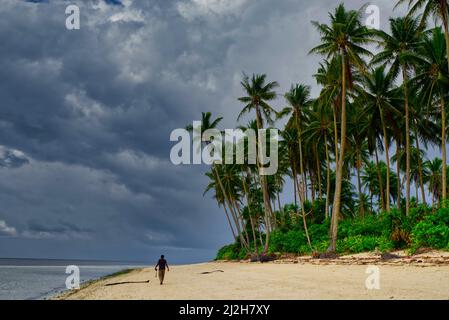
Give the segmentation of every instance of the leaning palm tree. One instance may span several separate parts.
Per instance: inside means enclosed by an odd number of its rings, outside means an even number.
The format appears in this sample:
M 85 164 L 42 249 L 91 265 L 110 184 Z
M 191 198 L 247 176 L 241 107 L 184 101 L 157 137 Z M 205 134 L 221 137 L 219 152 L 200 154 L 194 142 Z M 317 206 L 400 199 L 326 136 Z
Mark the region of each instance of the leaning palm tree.
M 340 215 L 341 199 L 346 138 L 346 121 L 347 85 L 349 81 L 349 89 L 352 85 L 351 79 L 353 66 L 361 70 L 365 70 L 365 63 L 362 56 L 372 56 L 371 52 L 361 46 L 371 42 L 373 33 L 367 27 L 362 24 L 360 19 L 362 11 L 347 10 L 342 3 L 336 9 L 334 13 L 330 13 L 330 25 L 322 24 L 316 21 L 312 22 L 320 33 L 322 43 L 309 52 L 322 54 L 328 57 L 338 57 L 341 61 L 341 110 L 340 149 L 337 157 L 336 179 L 333 210 L 331 228 L 331 239 L 328 251 L 333 253 L 336 248 L 337 235 L 338 229 L 338 216 Z
M 225 198 L 221 188 L 218 185 L 217 180 L 217 176 L 213 168 L 210 172 L 206 172 L 206 176 L 208 177 L 210 181 L 206 187 L 205 192 L 204 190 L 203 196 L 210 191 L 214 190 L 215 192 L 214 196 L 212 197 L 216 200 L 219 207 L 223 207 L 226 217 L 228 223 L 233 236 L 233 240 L 237 240 L 237 236 L 230 218 L 229 215 L 226 205 Z
M 264 118 L 268 123 L 272 123 L 271 115 L 276 112 L 268 103 L 276 98 L 276 93 L 274 89 L 279 86 L 277 82 L 270 82 L 266 83 L 266 75 L 253 75 L 251 79 L 245 74 L 241 83 L 246 95 L 237 99 L 245 105 L 238 117 L 239 119 L 245 114 L 255 111 L 256 115 L 257 130 L 263 129 L 264 125 Z M 269 224 L 275 223 L 271 206 L 266 177 L 264 175 L 260 175 L 261 185 L 263 195 L 266 223 L 266 239 L 264 250 L 264 255 L 268 250 L 270 230 L 273 226 Z M 261 168 L 260 157 L 261 152 L 257 152 L 256 161 L 259 168 Z
M 372 64 L 385 63 L 391 63 L 390 76 L 395 79 L 402 70 L 405 111 L 406 149 L 406 213 L 408 216 L 410 204 L 410 137 L 409 92 L 408 84 L 411 67 L 415 64 L 417 59 L 416 50 L 420 44 L 421 40 L 418 18 L 409 17 L 401 17 L 399 18 L 391 18 L 390 23 L 391 35 L 381 30 L 376 32 L 381 41 L 380 45 L 384 50 L 380 52 L 372 59 Z
M 282 110 L 278 115 L 278 119 L 288 115 L 292 115 L 297 132 L 299 151 L 299 156 L 300 172 L 302 179 L 303 190 L 306 192 L 306 184 L 304 168 L 302 133 L 302 122 L 305 116 L 305 112 L 309 109 L 312 101 L 310 99 L 310 87 L 302 84 L 297 84 L 291 87 L 290 91 L 285 94 L 285 98 L 289 105 Z M 305 197 L 303 192 L 300 193 L 298 187 L 298 193 L 300 197 L 301 213 L 302 213 L 304 229 L 310 249 L 312 249 L 306 221 L 304 205 Z
M 217 200 L 222 198 L 225 211 L 227 215 L 226 206 L 227 205 L 236 228 L 242 247 L 249 249 L 248 241 L 244 238 L 243 234 L 245 230 L 241 215 L 236 206 L 235 195 L 233 195 L 232 188 L 226 188 L 226 184 L 222 177 L 229 177 L 224 172 L 229 171 L 229 168 L 224 165 L 219 165 L 213 162 L 211 172 L 205 174 L 212 180 L 207 187 L 205 193 L 212 188 L 216 188 L 216 196 Z M 199 130 L 198 134 L 196 135 L 195 139 L 199 139 L 200 145 L 202 142 L 201 132 L 211 129 L 216 129 L 218 125 L 222 120 L 224 118 L 220 117 L 212 120 L 212 114 L 209 112 L 202 112 L 201 121 L 201 127 L 197 128 L 190 125 L 186 126 L 186 130 L 191 132 Z M 202 152 L 199 150 L 195 150 L 195 152 Z
M 433 114 L 437 118 L 441 114 L 441 131 L 442 169 L 442 198 L 445 199 L 447 194 L 446 177 L 447 176 L 446 169 L 446 110 L 448 94 L 449 80 L 449 76 L 448 67 L 446 63 L 446 45 L 443 32 L 440 28 L 435 28 L 432 32 L 431 36 L 426 38 L 423 43 L 419 48 L 418 52 L 421 58 L 417 70 L 417 74 L 413 81 L 419 93 L 419 101 L 430 110 L 430 113 L 434 113 L 435 106 L 439 106 L 440 111 Z

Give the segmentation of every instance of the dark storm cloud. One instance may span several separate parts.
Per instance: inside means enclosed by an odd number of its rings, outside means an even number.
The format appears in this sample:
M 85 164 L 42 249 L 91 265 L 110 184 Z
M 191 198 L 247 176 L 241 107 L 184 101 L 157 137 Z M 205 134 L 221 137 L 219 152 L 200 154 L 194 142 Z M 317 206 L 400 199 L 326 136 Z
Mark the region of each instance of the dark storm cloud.
M 240 0 L 66 1 L 60 0 L 30 1 L 3 0 L 0 9 L 0 166 L 0 256 L 34 256 L 127 259 L 139 259 L 164 251 L 179 257 L 179 261 L 211 258 L 217 247 L 231 240 L 224 216 L 209 195 L 203 199 L 202 194 L 206 183 L 203 166 L 176 167 L 169 162 L 169 133 L 198 119 L 202 110 L 225 116 L 224 126 L 233 128 L 240 107 L 236 99 L 241 93 L 239 81 L 242 73 L 262 72 L 281 83 L 280 93 L 294 82 L 311 83 L 320 57 L 307 55 L 309 49 L 319 42 L 309 20 L 327 21 L 327 11 L 335 6 L 335 1 L 263 0 Z M 77 2 L 81 11 L 81 30 L 65 30 L 65 6 Z M 372 1 L 380 6 L 383 25 L 391 12 L 391 0 Z M 346 1 L 348 7 L 359 8 L 363 3 L 359 1 Z M 281 108 L 284 103 L 280 98 L 274 105 Z

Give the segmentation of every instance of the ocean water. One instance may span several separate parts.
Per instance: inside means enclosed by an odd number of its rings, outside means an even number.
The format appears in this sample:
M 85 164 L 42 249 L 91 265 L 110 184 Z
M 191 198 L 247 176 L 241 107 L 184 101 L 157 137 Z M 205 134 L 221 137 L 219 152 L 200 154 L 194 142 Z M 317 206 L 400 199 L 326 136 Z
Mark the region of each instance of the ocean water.
M 10 259 L 0 258 L 0 300 L 13 300 L 18 299 L 22 300 L 37 299 L 45 299 L 67 289 L 65 283 L 68 276 L 65 272 L 68 265 L 75 265 L 79 267 L 80 273 L 80 283 L 102 277 L 122 270 L 131 268 L 144 267 L 143 263 L 121 262 L 97 261 L 73 260 L 28 259 Z

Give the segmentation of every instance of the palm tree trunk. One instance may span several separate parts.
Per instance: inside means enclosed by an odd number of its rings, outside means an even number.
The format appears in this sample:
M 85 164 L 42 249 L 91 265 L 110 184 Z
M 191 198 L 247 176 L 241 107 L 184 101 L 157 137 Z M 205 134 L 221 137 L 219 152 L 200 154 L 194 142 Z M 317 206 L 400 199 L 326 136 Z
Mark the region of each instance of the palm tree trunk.
M 379 185 L 381 202 L 381 206 L 383 211 L 385 210 L 385 201 L 383 185 L 382 177 L 380 167 L 379 165 L 378 154 L 377 148 L 375 148 L 375 156 L 377 172 Z
M 248 179 L 250 176 L 249 167 L 247 170 L 247 177 L 244 176 L 243 171 L 241 174 L 242 179 L 243 189 L 246 199 L 248 211 L 248 218 L 250 221 L 251 228 L 253 237 L 254 247 L 254 254 L 257 255 L 257 245 L 255 232 L 253 220 L 251 214 L 250 206 L 251 208 L 251 206 L 249 198 L 249 192 L 247 183 Z
M 322 197 L 322 191 L 321 174 L 321 167 L 319 159 L 318 150 L 318 149 L 315 145 L 316 156 L 316 160 L 317 172 L 318 194 L 319 199 L 323 198 Z
M 442 205 L 445 206 L 445 202 L 444 201 L 446 198 L 446 173 L 447 168 L 446 159 L 446 113 L 445 109 L 446 105 L 445 100 L 443 96 L 441 96 L 441 107 L 442 135 L 442 188 L 442 197 L 443 201 Z M 447 34 L 446 36 L 447 47 L 448 53 L 449 51 L 449 38 Z M 449 55 L 448 57 L 448 64 L 449 62 Z
M 254 254 L 256 255 L 258 254 L 258 250 L 256 236 L 254 222 L 252 217 L 250 215 L 249 218 L 251 226 L 253 238 L 254 246 Z
M 337 101 L 334 101 L 333 116 L 334 138 L 335 144 L 334 142 L 335 154 L 335 172 L 337 171 L 338 161 L 339 157 L 338 146 L 339 145 L 338 134 L 337 113 Z M 333 218 L 331 217 L 330 230 L 330 234 L 332 238 L 333 222 Z M 334 206 L 334 202 L 333 200 L 332 211 L 331 216 L 333 215 Z M 334 200 L 335 198 L 335 193 L 334 195 Z
M 260 219 L 257 223 L 258 230 L 259 234 L 259 238 L 262 249 L 264 247 L 264 243 L 263 239 L 262 234 L 260 223 Z
M 418 151 L 418 165 L 419 179 L 419 183 L 421 191 L 421 195 L 423 203 L 425 204 L 426 202 L 424 184 L 423 174 L 423 170 L 422 166 L 423 166 L 421 157 L 419 153 L 420 150 L 419 139 L 418 137 L 416 124 L 415 123 L 414 130 L 415 128 L 415 132 L 416 142 L 415 140 L 416 147 Z M 418 197 L 417 200 L 418 202 Z
M 270 235 L 270 231 L 271 223 L 273 223 L 273 213 L 271 207 L 268 191 L 267 183 L 265 175 L 260 175 L 262 191 L 263 193 L 264 206 L 265 210 L 266 230 L 266 236 L 263 254 L 266 254 L 268 250 Z M 259 105 L 256 105 L 256 120 L 258 131 L 263 127 L 262 123 L 262 119 L 260 111 Z M 259 151 L 256 156 L 258 169 L 260 169 L 261 164 L 260 163 L 260 153 Z M 258 150 L 260 151 L 260 145 Z
M 409 101 L 407 84 L 408 80 L 408 77 L 405 64 L 402 68 L 403 74 L 403 82 L 405 102 L 405 111 L 406 133 L 406 215 L 409 216 L 410 200 L 410 134 L 409 111 Z
M 365 215 L 364 209 L 362 192 L 361 187 L 361 180 L 360 175 L 361 159 L 360 150 L 358 150 L 357 153 L 357 163 L 356 167 L 357 179 L 357 183 L 359 198 L 359 207 L 361 216 L 364 217 Z
M 397 180 L 397 186 L 398 190 L 397 199 L 397 207 L 399 211 L 401 208 L 402 187 L 401 183 L 400 168 L 400 163 L 399 159 L 400 153 L 400 144 L 398 140 L 396 142 L 396 160 Z
M 226 205 L 227 204 L 223 203 L 223 207 L 225 212 L 228 223 L 230 227 L 231 231 L 233 235 L 233 239 L 235 240 L 237 239 L 234 229 L 230 220 L 228 211 L 227 210 Z
M 315 200 L 315 194 L 316 186 L 315 188 L 316 179 L 315 174 L 312 174 L 312 172 L 309 172 L 310 181 L 311 185 L 311 202 L 313 203 Z
M 244 219 L 240 208 L 238 203 L 237 203 L 236 199 L 232 198 L 230 198 L 233 204 L 235 212 L 238 214 L 239 221 L 241 221 L 242 225 L 243 233 L 245 237 L 246 241 L 246 245 L 245 246 L 247 250 L 247 252 L 250 252 L 250 245 L 249 236 L 247 230 L 247 225 Z
M 280 194 L 278 190 L 277 193 L 277 199 L 279 211 L 283 217 L 282 207 L 280 198 Z
M 445 201 L 447 194 L 446 187 L 446 169 L 447 171 L 446 162 L 446 115 L 445 108 L 446 106 L 443 95 L 441 98 L 442 108 L 442 156 L 443 164 L 442 173 L 442 198 L 443 202 L 442 205 L 445 206 L 444 199 Z M 447 2 L 441 2 L 441 13 L 442 13 L 445 37 L 446 45 L 446 51 L 447 57 L 448 67 L 449 69 L 449 32 L 447 6 Z
M 419 184 L 417 180 L 419 179 L 416 179 L 415 182 L 415 189 L 416 187 L 415 192 L 416 202 L 419 203 L 419 198 L 418 196 Z
M 328 249 L 329 252 L 335 252 L 338 232 L 338 218 L 340 215 L 341 200 L 342 184 L 343 174 L 344 160 L 344 156 L 346 140 L 346 59 L 345 55 L 346 53 L 342 50 L 342 93 L 341 116 L 341 124 L 340 149 L 340 153 L 338 157 L 338 161 L 336 173 L 336 181 L 332 218 L 332 224 L 331 241 L 330 245 Z
M 307 223 L 306 219 L 306 215 L 304 207 L 304 192 L 302 189 L 301 191 L 299 186 L 300 186 L 299 182 L 297 182 L 299 198 L 300 198 L 301 208 L 301 215 L 303 222 L 305 233 L 308 243 L 308 244 L 310 248 L 312 252 L 313 250 L 308 231 Z M 295 173 L 295 177 L 297 178 L 297 176 Z
M 293 180 L 294 188 L 294 202 L 296 207 L 297 205 L 297 192 L 296 187 L 297 189 L 296 182 L 296 177 L 295 164 L 293 160 L 291 158 L 290 160 L 290 164 L 292 171 Z M 290 152 L 292 152 L 291 149 Z
M 337 117 L 337 113 L 336 104 L 334 104 L 333 112 L 334 122 L 334 131 L 335 149 L 335 163 L 338 164 L 339 155 L 338 148 L 338 130 Z
M 296 124 L 298 132 L 299 153 L 300 169 L 302 174 L 304 178 L 303 182 L 305 183 L 306 182 L 303 164 L 302 143 L 302 139 L 301 135 L 302 135 L 300 123 L 300 116 L 296 110 L 295 114 Z M 312 250 L 311 242 L 309 237 L 305 213 L 304 200 L 304 196 L 303 198 L 300 194 L 301 214 L 302 212 L 303 221 L 305 232 L 310 249 Z M 306 185 L 304 185 L 304 192 L 307 193 L 307 190 Z
M 246 243 L 241 230 L 239 221 L 238 216 L 234 210 L 232 203 L 223 185 L 216 166 L 214 164 L 214 169 L 217 181 L 222 192 L 228 205 L 228 207 L 231 213 L 231 215 L 233 219 L 241 242 L 242 248 L 248 248 L 248 244 Z
M 308 191 L 307 176 L 307 172 L 303 172 L 305 173 L 301 175 L 303 177 L 302 182 L 304 189 L 304 200 L 302 201 L 308 201 Z
M 325 206 L 326 210 L 326 214 L 325 216 L 327 220 L 329 218 L 330 194 L 330 166 L 329 153 L 328 148 L 327 135 L 325 135 L 325 142 L 326 162 L 326 180 L 327 178 L 326 185 L 326 202 Z
M 382 108 L 379 108 L 381 117 L 383 131 L 385 152 L 387 169 L 386 174 L 387 175 L 386 180 L 386 209 L 388 213 L 390 210 L 390 166 L 389 151 L 389 147 L 387 134 L 386 127 L 384 122 Z

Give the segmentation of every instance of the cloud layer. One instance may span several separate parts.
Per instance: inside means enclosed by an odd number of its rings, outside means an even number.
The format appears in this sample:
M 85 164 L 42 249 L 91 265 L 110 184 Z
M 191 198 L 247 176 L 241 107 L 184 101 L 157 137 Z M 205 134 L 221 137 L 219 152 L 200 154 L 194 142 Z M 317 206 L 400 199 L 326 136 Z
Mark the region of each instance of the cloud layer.
M 241 93 L 239 81 L 243 72 L 267 73 L 269 79 L 280 81 L 282 93 L 295 81 L 310 84 L 320 58 L 308 55 L 308 50 L 319 42 L 309 20 L 327 21 L 327 11 L 335 5 L 334 1 L 262 0 L 96 1 L 78 1 L 81 13 L 81 30 L 65 30 L 65 7 L 70 2 L 61 0 L 31 1 L 3 0 L 0 9 L 0 200 L 0 256 L 19 257 L 46 257 L 144 260 L 164 252 L 172 256 L 172 260 L 185 262 L 211 259 L 217 248 L 232 240 L 224 216 L 209 195 L 202 197 L 206 182 L 203 166 L 176 167 L 169 162 L 169 133 L 198 119 L 202 110 L 225 116 L 224 126 L 233 129 L 240 106 L 236 100 Z M 386 1 L 372 1 L 380 6 L 384 25 L 393 5 Z M 346 1 L 348 7 L 360 8 L 360 1 Z M 274 105 L 281 108 L 284 102 L 280 98 Z

